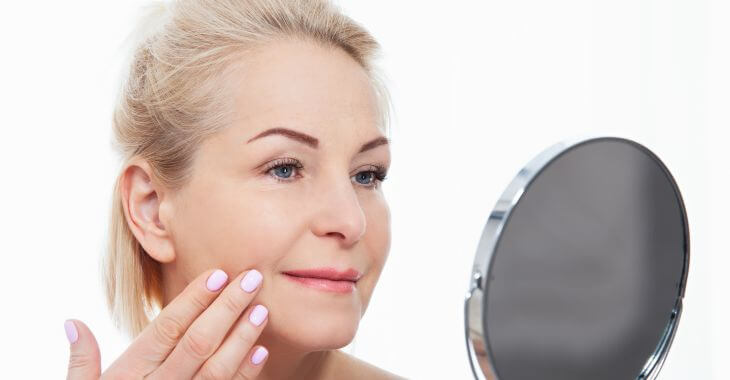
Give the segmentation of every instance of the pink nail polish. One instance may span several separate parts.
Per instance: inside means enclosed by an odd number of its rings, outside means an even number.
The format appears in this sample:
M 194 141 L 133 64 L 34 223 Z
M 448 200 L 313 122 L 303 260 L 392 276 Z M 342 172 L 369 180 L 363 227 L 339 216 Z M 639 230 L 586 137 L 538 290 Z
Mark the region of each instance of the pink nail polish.
M 241 286 L 243 290 L 249 293 L 253 292 L 258 286 L 262 280 L 262 275 L 258 270 L 252 269 L 245 275 L 241 282 Z
M 71 344 L 75 343 L 78 339 L 78 332 L 76 327 L 72 320 L 66 320 L 64 324 L 66 335 L 68 339 Z
M 252 356 L 251 360 L 253 364 L 259 364 L 265 359 L 268 354 L 268 350 L 266 348 L 259 346 Z
M 206 285 L 209 291 L 216 291 L 220 289 L 225 283 L 227 279 L 227 275 L 223 270 L 217 269 L 210 275 L 207 281 Z
M 256 305 L 250 314 L 249 319 L 253 324 L 257 326 L 261 325 L 265 319 L 268 313 L 268 312 L 267 308 L 262 305 Z

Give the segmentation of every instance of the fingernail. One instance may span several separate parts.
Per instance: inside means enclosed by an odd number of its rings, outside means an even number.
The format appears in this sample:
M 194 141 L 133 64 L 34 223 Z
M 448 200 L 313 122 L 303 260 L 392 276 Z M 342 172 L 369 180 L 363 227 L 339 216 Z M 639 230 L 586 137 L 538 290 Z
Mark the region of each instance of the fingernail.
M 265 348 L 261 346 L 259 346 L 252 356 L 251 360 L 253 364 L 259 364 L 265 359 L 268 354 L 268 350 Z
M 241 286 L 243 290 L 249 293 L 253 292 L 258 286 L 261 282 L 262 278 L 262 274 L 256 270 L 252 269 L 245 275 L 241 282 Z
M 268 313 L 268 312 L 267 308 L 262 305 L 256 305 L 250 314 L 249 318 L 252 323 L 257 326 L 261 325 L 261 324 L 265 319 Z
M 207 281 L 206 286 L 210 291 L 216 291 L 220 289 L 227 280 L 227 275 L 223 270 L 217 269 L 210 275 Z
M 64 324 L 66 335 L 68 339 L 71 344 L 75 343 L 78 339 L 78 332 L 74 323 L 70 320 L 66 320 Z

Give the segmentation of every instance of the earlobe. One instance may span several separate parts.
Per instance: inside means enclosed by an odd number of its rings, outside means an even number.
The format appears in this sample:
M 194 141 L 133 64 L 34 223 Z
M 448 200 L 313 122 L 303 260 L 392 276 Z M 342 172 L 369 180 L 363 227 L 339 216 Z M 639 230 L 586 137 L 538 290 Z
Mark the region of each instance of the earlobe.
M 169 229 L 162 221 L 167 219 L 160 217 L 161 206 L 160 201 L 163 189 L 152 181 L 152 172 L 147 162 L 130 163 L 124 170 L 120 190 L 127 224 L 137 240 L 142 246 L 147 254 L 155 260 L 164 263 L 172 262 L 175 258 L 174 247 Z

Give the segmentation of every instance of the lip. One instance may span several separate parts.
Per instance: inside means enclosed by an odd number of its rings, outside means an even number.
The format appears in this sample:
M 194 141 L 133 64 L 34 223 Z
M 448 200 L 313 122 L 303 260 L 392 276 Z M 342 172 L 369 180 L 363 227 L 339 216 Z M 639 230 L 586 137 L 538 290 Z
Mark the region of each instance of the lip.
M 301 277 L 332 280 L 335 281 L 343 281 L 341 280 L 356 282 L 362 276 L 359 272 L 353 268 L 349 268 L 345 270 L 337 270 L 336 268 L 328 267 L 323 267 L 321 268 L 316 268 L 296 270 L 290 270 L 283 272 L 286 274 L 297 277 Z
M 352 268 L 342 271 L 329 267 L 326 268 L 317 268 L 287 271 L 283 272 L 286 277 L 295 282 L 308 287 L 320 290 L 338 293 L 349 293 L 353 291 L 356 283 L 362 275 Z

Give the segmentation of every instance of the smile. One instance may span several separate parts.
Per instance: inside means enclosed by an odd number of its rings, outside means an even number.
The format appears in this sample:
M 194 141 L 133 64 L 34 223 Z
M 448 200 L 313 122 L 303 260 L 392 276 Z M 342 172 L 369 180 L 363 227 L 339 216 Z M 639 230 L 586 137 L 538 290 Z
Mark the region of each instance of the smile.
M 287 274 L 285 276 L 293 281 L 305 286 L 311 287 L 311 288 L 339 293 L 349 293 L 354 290 L 355 282 L 344 280 L 331 280 L 318 278 L 298 277 Z

